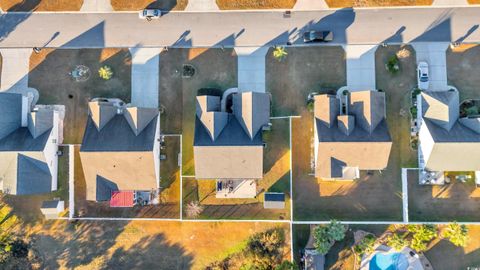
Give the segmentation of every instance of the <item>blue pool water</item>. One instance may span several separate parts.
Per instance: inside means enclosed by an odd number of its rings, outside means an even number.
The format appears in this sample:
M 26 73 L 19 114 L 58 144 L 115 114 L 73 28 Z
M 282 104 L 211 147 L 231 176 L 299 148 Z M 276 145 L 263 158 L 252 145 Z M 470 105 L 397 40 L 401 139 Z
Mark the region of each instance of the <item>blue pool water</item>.
M 408 267 L 408 262 L 407 258 L 404 254 L 400 253 L 394 253 L 390 252 L 388 253 L 378 253 L 373 256 L 369 264 L 369 269 L 372 270 L 406 270 Z

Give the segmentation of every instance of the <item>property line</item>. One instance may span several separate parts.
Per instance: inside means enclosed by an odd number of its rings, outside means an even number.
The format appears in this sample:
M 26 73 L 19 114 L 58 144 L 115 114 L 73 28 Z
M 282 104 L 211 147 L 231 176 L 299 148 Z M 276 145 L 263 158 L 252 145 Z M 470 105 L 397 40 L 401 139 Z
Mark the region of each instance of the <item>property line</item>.
M 81 144 L 58 144 L 58 146 L 62 146 L 66 147 L 71 146 L 81 146 Z
M 177 160 L 179 160 L 180 174 L 180 199 L 179 197 L 180 203 L 180 217 L 179 215 L 180 220 L 183 220 L 183 174 L 182 176 L 183 168 L 183 147 L 182 143 L 183 141 L 183 137 L 180 133 L 180 151 L 179 156 L 181 157 L 177 157 Z
M 180 137 L 183 135 L 181 134 L 160 134 L 160 136 L 171 137 Z
M 182 177 L 187 178 L 195 178 L 195 175 L 182 175 Z M 182 160 L 182 162 L 183 162 L 183 161 Z
M 286 119 L 297 118 L 301 118 L 301 116 L 279 116 L 275 117 L 270 117 L 271 120 L 280 119 Z
M 403 221 L 408 223 L 409 219 L 408 208 L 408 177 L 407 179 L 408 173 L 408 169 L 406 168 L 402 168 L 401 174 L 402 180 L 402 199 L 403 217 Z
M 74 212 L 74 162 L 74 145 L 68 145 L 69 149 L 69 199 L 69 219 L 73 218 Z

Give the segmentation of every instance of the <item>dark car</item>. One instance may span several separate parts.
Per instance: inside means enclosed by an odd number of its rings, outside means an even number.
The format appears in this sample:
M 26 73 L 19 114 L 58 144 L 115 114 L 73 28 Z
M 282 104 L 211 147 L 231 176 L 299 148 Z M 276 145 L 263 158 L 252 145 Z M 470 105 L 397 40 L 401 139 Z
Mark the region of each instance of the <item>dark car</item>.
M 333 33 L 330 31 L 309 31 L 304 33 L 304 41 L 305 43 L 310 42 L 328 42 L 333 40 Z

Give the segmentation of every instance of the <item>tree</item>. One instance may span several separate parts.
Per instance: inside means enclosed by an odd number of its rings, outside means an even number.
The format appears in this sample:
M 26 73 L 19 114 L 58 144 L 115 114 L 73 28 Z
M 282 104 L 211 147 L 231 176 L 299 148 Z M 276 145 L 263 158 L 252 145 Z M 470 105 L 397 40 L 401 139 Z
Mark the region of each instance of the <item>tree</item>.
M 198 203 L 200 202 L 194 201 L 190 202 L 186 205 L 186 214 L 188 218 L 196 218 L 203 212 L 204 208 L 203 206 Z
M 276 46 L 273 51 L 273 55 L 278 61 L 282 61 L 288 54 L 285 48 L 280 46 Z
M 393 248 L 398 251 L 402 250 L 405 247 L 409 245 L 409 241 L 406 239 L 406 235 L 404 234 L 394 233 L 388 238 L 387 242 L 388 246 L 392 247 Z
M 346 227 L 340 223 L 333 219 L 328 225 L 324 226 L 317 226 L 314 230 L 313 234 L 315 239 L 314 246 L 320 254 L 326 254 L 333 245 L 335 241 L 339 241 L 344 239 L 346 231 Z
M 259 233 L 252 236 L 247 243 L 247 247 L 246 251 L 253 259 L 253 264 L 252 262 L 253 269 L 272 269 L 281 263 L 282 255 L 282 249 L 285 242 L 285 237 L 283 229 L 276 228 L 268 231 Z
M 408 232 L 412 233 L 412 238 L 411 247 L 417 251 L 423 251 L 427 249 L 428 245 L 428 243 L 438 236 L 437 227 L 433 225 L 429 225 L 426 224 L 422 225 L 408 225 L 407 228 Z
M 373 252 L 373 248 L 375 244 L 376 240 L 376 237 L 372 234 L 368 234 L 354 247 L 354 251 L 356 254 L 362 256 L 360 255 L 367 254 Z
M 299 270 L 299 268 L 295 263 L 288 261 L 283 261 L 282 263 L 275 268 L 275 270 Z
M 459 225 L 459 224 L 455 222 L 453 223 L 448 225 L 445 229 L 443 233 L 443 237 L 447 239 L 453 244 L 460 247 L 465 247 L 467 244 L 469 239 L 468 234 L 468 228 L 464 225 Z
M 99 76 L 99 77 L 105 80 L 110 80 L 112 77 L 113 76 L 113 72 L 110 66 L 104 65 L 98 70 Z

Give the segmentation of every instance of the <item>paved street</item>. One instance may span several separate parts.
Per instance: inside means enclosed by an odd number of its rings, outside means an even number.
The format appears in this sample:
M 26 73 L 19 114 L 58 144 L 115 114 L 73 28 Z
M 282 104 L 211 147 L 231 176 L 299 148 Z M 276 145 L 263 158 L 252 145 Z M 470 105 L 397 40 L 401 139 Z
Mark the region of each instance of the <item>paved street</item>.
M 290 17 L 285 17 L 282 11 L 208 12 L 169 12 L 159 19 L 149 22 L 139 19 L 137 12 L 127 13 L 14 13 L 0 15 L 0 47 L 30 47 L 39 46 L 60 47 L 132 47 L 143 46 L 158 47 L 169 46 L 180 47 L 203 46 L 256 46 L 286 44 L 289 40 L 295 44 L 302 44 L 301 33 L 306 30 L 315 29 L 329 29 L 335 33 L 334 43 L 363 44 L 377 44 L 385 41 L 389 43 L 433 41 L 453 41 L 480 42 L 480 32 L 474 27 L 480 23 L 480 6 L 467 8 L 406 8 L 384 9 L 352 9 L 309 11 L 293 11 Z

